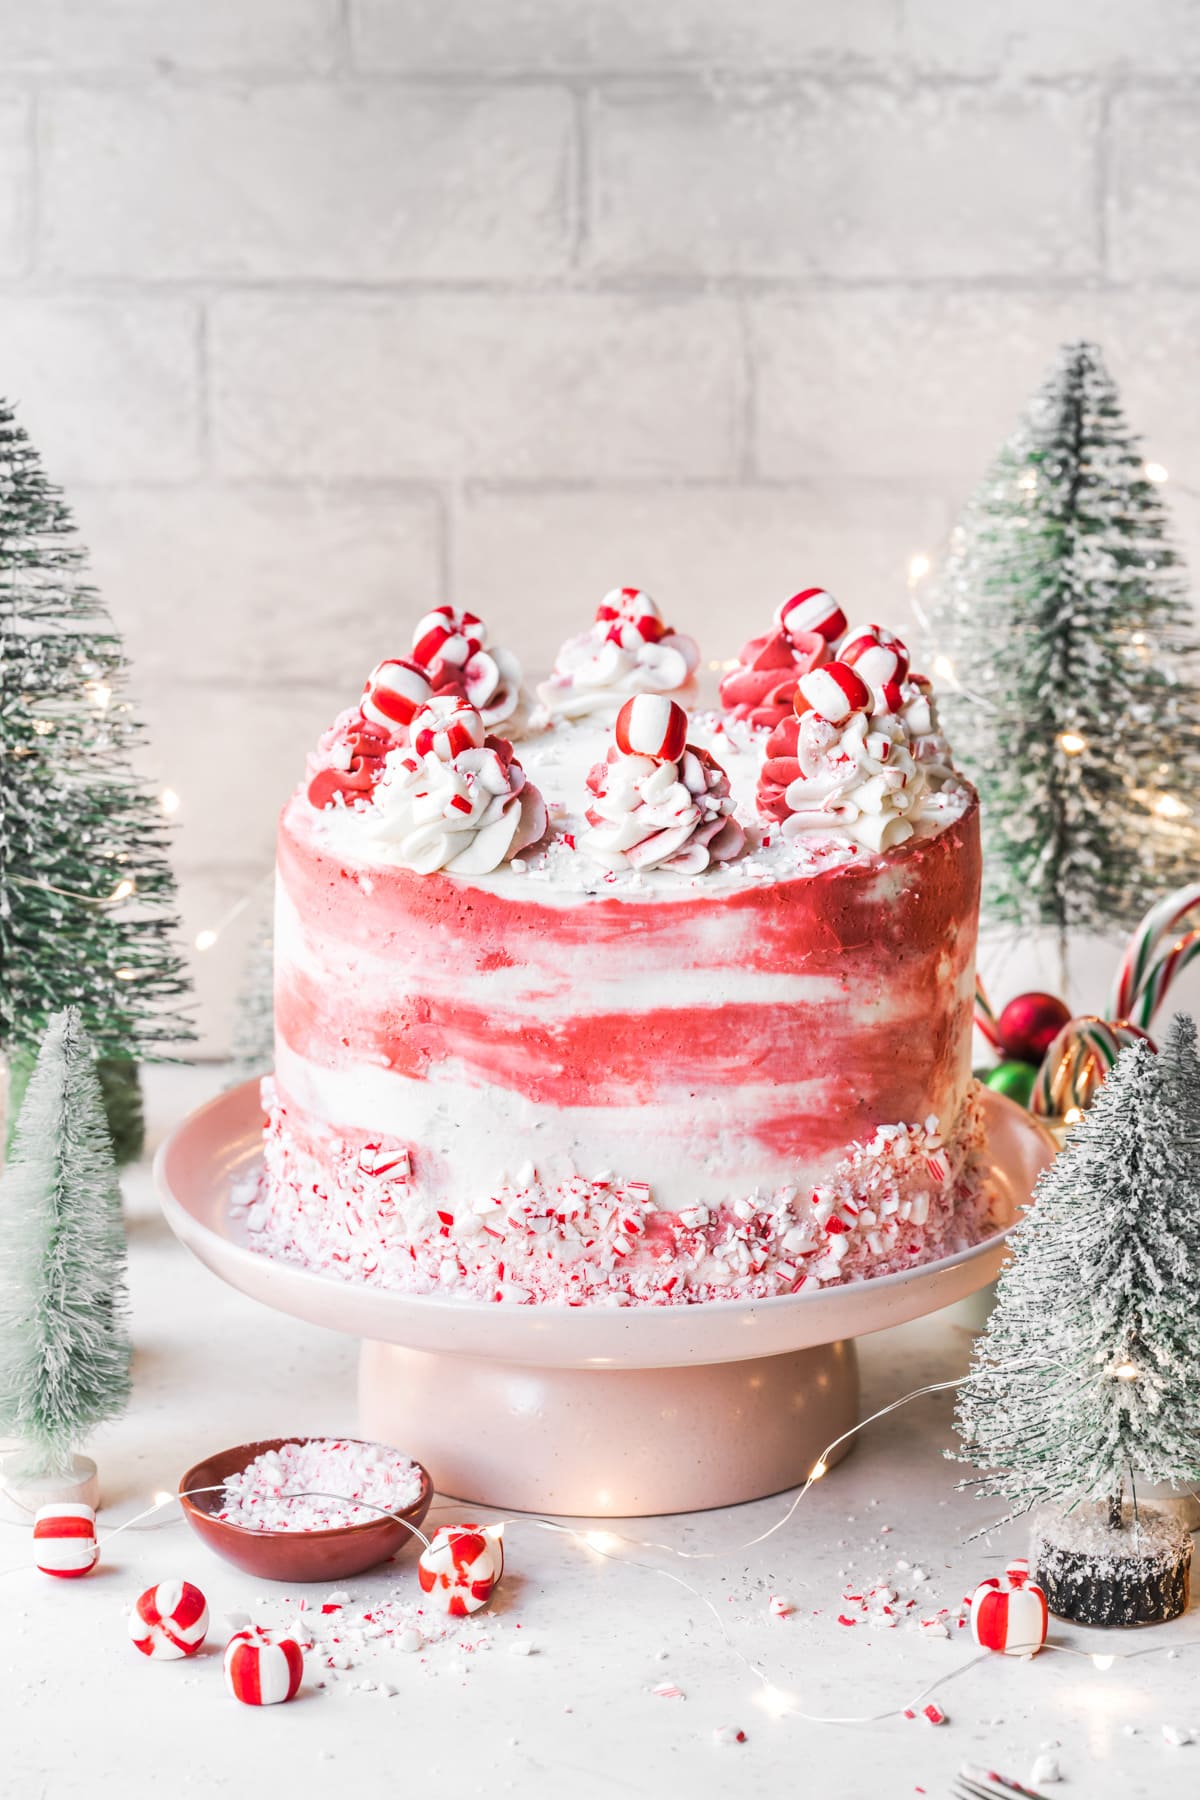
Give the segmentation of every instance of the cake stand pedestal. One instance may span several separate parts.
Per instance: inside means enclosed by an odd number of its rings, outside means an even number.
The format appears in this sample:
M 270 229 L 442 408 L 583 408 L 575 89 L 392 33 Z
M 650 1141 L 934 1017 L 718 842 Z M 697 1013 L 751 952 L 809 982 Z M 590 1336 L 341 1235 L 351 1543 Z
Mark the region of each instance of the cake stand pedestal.
M 995 1279 L 1004 1257 L 1006 1233 L 1056 1147 L 1029 1115 L 1000 1095 L 985 1094 L 991 1181 L 996 1193 L 997 1232 L 969 1251 L 871 1281 L 765 1300 L 659 1307 L 510 1306 L 403 1293 L 346 1282 L 265 1256 L 229 1211 L 232 1189 L 253 1173 L 261 1154 L 261 1110 L 253 1081 L 223 1094 L 184 1121 L 159 1150 L 154 1173 L 166 1219 L 181 1240 L 218 1276 L 271 1307 L 364 1340 L 360 1366 L 360 1433 L 396 1445 L 428 1466 L 440 1491 L 488 1507 L 587 1516 L 623 1517 L 704 1509 L 757 1498 L 803 1482 L 826 1447 L 859 1419 L 855 1338 L 951 1305 Z

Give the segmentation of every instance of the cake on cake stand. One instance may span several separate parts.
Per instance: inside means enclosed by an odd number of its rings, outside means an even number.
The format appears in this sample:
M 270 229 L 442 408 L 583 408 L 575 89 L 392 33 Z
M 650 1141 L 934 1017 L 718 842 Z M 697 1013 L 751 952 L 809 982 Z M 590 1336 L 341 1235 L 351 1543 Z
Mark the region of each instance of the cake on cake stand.
M 622 1517 L 690 1511 L 755 1499 L 803 1482 L 826 1447 L 859 1419 L 855 1338 L 921 1316 L 976 1293 L 998 1274 L 1007 1231 L 1056 1148 L 1048 1133 L 1015 1103 L 988 1091 L 984 1097 L 998 1230 L 970 1251 L 870 1281 L 771 1299 L 657 1307 L 512 1306 L 403 1293 L 339 1280 L 263 1255 L 230 1207 L 234 1188 L 245 1183 L 260 1159 L 262 1114 L 256 1081 L 225 1092 L 182 1122 L 159 1150 L 154 1172 L 165 1217 L 181 1241 L 220 1278 L 275 1309 L 360 1338 L 359 1430 L 421 1458 L 443 1493 L 490 1507 L 575 1515 Z

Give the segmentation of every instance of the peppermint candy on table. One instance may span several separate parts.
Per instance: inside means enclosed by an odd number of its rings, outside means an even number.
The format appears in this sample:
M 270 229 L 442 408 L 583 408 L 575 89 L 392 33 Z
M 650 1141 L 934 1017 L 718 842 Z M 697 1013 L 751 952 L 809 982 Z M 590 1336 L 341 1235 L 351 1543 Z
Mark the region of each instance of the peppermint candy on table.
M 99 1545 L 96 1537 L 94 1509 L 82 1502 L 50 1503 L 37 1511 L 33 1528 L 35 1565 L 44 1573 L 65 1578 L 75 1578 L 88 1574 L 99 1560 Z
M 781 603 L 775 614 L 776 623 L 790 635 L 801 633 L 816 633 L 828 641 L 838 638 L 847 630 L 847 620 L 841 608 L 831 595 L 817 587 L 803 590 Z
M 687 717 L 682 707 L 664 695 L 642 694 L 627 700 L 618 713 L 615 729 L 616 746 L 625 754 L 646 756 L 657 762 L 678 762 L 686 747 Z
M 886 684 L 903 681 L 908 672 L 909 660 L 907 648 L 899 638 L 881 626 L 872 623 L 840 646 L 839 659 L 855 668 L 864 681 L 873 688 L 881 688 Z
M 438 1602 L 449 1615 L 459 1617 L 475 1612 L 487 1604 L 502 1577 L 504 1566 L 503 1540 L 499 1531 L 472 1524 L 439 1528 L 418 1560 L 418 1578 L 422 1591 Z
M 486 729 L 479 711 L 467 701 L 448 695 L 433 698 L 414 715 L 411 726 L 412 746 L 418 756 L 424 756 L 432 751 L 440 761 L 450 762 L 464 750 L 483 747 Z
M 481 647 L 487 633 L 481 621 L 476 615 L 447 605 L 433 609 L 421 618 L 414 630 L 412 656 L 417 663 L 426 666 L 437 660 L 460 665 L 466 663 Z
M 378 663 L 367 678 L 360 709 L 366 719 L 391 730 L 409 725 L 416 711 L 428 702 L 432 694 L 432 687 L 423 670 L 414 662 L 401 659 L 390 659 Z
M 831 724 L 842 724 L 853 712 L 870 710 L 872 696 L 869 688 L 855 669 L 842 661 L 834 661 L 810 671 L 799 680 L 795 709 L 798 714 L 810 709 Z
M 235 1634 L 228 1643 L 224 1657 L 224 1675 L 226 1687 L 232 1697 L 244 1704 L 253 1706 L 268 1705 L 290 1701 L 298 1691 L 303 1677 L 303 1653 L 299 1644 L 289 1636 L 274 1637 L 261 1627 L 252 1627 Z
M 209 1620 L 207 1602 L 201 1590 L 186 1580 L 177 1579 L 161 1583 L 145 1591 L 138 1600 L 129 1617 L 129 1634 L 136 1648 L 153 1660 L 178 1660 L 195 1655 L 205 1641 Z
M 1048 1624 L 1048 1610 L 1044 1591 L 1030 1580 L 1028 1561 L 1018 1560 L 1008 1564 L 1003 1577 L 989 1577 L 977 1586 L 971 1601 L 970 1622 L 973 1638 L 981 1648 L 1010 1655 L 1029 1656 L 1037 1653 L 1045 1643 Z

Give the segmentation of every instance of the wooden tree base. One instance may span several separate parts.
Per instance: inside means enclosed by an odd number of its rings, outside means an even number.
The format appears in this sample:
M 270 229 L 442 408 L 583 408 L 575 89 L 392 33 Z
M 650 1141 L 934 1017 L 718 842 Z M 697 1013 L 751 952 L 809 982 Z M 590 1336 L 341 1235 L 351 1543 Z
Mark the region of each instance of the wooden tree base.
M 1031 1552 L 1038 1583 L 1045 1591 L 1048 1608 L 1055 1616 L 1084 1626 L 1125 1627 L 1166 1622 L 1181 1615 L 1189 1606 L 1192 1542 L 1177 1516 L 1157 1508 L 1141 1506 L 1135 1516 L 1132 1505 L 1126 1504 L 1120 1528 L 1113 1531 L 1106 1522 L 1107 1507 L 1083 1505 L 1069 1513 L 1044 1516 L 1035 1530 Z

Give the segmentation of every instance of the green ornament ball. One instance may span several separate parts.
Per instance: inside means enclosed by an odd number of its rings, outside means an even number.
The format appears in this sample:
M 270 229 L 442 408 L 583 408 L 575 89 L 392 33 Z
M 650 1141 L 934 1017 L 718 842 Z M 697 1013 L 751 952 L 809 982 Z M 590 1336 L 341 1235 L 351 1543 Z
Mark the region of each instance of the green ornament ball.
M 1029 1106 L 1039 1069 L 1033 1065 L 1022 1061 L 1007 1060 L 984 1073 L 981 1078 L 987 1087 L 1010 1098 L 1023 1107 Z

